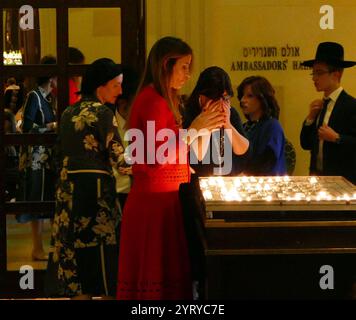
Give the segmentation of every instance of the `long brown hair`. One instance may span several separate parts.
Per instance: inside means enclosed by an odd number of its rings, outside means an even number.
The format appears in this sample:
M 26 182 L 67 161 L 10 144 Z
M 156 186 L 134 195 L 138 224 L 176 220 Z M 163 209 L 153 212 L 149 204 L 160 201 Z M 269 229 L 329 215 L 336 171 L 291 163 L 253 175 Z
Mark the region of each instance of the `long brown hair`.
M 167 101 L 170 108 L 173 113 L 178 125 L 181 125 L 181 117 L 178 105 L 179 105 L 179 99 L 177 90 L 173 90 L 168 86 L 173 72 L 173 68 L 177 60 L 185 56 L 191 55 L 193 59 L 193 53 L 191 47 L 181 39 L 172 37 L 164 37 L 157 41 L 153 46 L 149 54 L 143 75 L 138 88 L 136 95 L 146 86 L 152 84 L 159 94 Z M 192 66 L 191 62 L 190 69 Z M 129 115 L 130 118 L 131 111 Z

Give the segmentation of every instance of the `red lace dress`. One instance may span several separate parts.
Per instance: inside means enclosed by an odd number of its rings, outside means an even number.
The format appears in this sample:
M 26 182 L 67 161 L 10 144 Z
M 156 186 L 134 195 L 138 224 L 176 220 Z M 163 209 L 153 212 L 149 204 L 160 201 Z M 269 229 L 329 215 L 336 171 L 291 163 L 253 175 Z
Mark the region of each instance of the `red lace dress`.
M 133 185 L 124 208 L 121 230 L 117 298 L 134 300 L 145 299 L 192 299 L 192 286 L 187 245 L 183 225 L 182 211 L 178 195 L 179 185 L 189 181 L 189 164 L 175 164 L 170 162 L 162 164 L 148 164 L 147 157 L 144 164 L 133 164 Z M 146 135 L 148 121 L 154 121 L 156 133 L 161 129 L 171 129 L 176 133 L 177 139 L 174 143 L 178 144 L 178 129 L 173 115 L 166 102 L 153 87 L 149 86 L 141 91 L 133 106 L 130 127 L 142 130 L 145 137 L 145 148 L 151 156 L 163 142 L 153 142 L 151 137 Z M 178 147 L 175 155 L 179 153 Z

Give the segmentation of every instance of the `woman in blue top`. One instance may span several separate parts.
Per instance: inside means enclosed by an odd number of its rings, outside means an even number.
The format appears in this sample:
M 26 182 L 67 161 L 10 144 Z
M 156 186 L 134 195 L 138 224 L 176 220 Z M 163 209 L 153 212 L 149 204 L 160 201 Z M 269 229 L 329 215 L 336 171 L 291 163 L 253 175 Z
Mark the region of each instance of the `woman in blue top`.
M 261 175 L 265 176 L 272 175 L 282 175 L 286 174 L 286 167 L 284 153 L 285 139 L 283 130 L 278 120 L 280 110 L 275 96 L 275 92 L 268 80 L 260 76 L 252 76 L 243 80 L 237 89 L 241 107 L 248 121 L 244 124 L 244 128 L 250 143 L 250 146 L 246 161 L 244 174 L 251 175 Z

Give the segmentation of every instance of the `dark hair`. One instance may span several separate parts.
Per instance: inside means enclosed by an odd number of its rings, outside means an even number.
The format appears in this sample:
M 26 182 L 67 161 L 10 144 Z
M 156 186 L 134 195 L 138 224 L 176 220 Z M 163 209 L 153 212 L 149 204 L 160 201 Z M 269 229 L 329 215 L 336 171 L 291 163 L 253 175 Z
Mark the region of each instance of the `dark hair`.
M 201 107 L 199 101 L 199 96 L 204 95 L 210 99 L 214 100 L 218 100 L 223 96 L 225 91 L 231 98 L 233 95 L 233 91 L 230 78 L 228 74 L 221 68 L 216 66 L 212 66 L 204 70 L 200 75 L 193 91 L 184 107 L 183 114 L 183 127 L 185 128 L 189 127 L 191 123 L 201 112 Z
M 68 60 L 70 64 L 83 64 L 85 59 L 84 54 L 78 49 L 74 47 L 69 47 L 68 50 Z
M 101 58 L 96 60 L 88 66 L 82 80 L 81 91 L 79 92 L 83 95 L 89 96 L 95 94 L 97 88 L 105 84 L 109 81 L 122 74 L 122 68 L 120 64 L 117 64 L 112 60 L 108 58 Z
M 15 78 L 13 77 L 11 77 L 7 79 L 6 84 L 9 85 L 13 85 L 17 83 Z
M 130 101 L 134 96 L 137 90 L 139 83 L 139 78 L 138 74 L 132 67 L 126 66 L 122 66 L 123 72 L 122 93 L 122 95 L 118 98 L 121 98 Z
M 169 82 L 173 72 L 173 67 L 178 59 L 188 55 L 194 56 L 193 55 L 191 47 L 181 39 L 172 37 L 163 37 L 155 43 L 150 51 L 143 75 L 143 76 L 138 89 L 138 93 L 143 87 L 152 84 L 159 94 L 167 101 L 170 108 L 173 113 L 178 124 L 181 122 L 181 117 L 178 108 L 179 101 L 177 93 L 175 90 L 170 91 Z M 190 68 L 193 67 L 191 63 Z
M 245 78 L 237 88 L 238 98 L 241 106 L 241 100 L 244 94 L 244 90 L 247 86 L 251 86 L 251 90 L 253 94 L 261 103 L 263 114 L 262 118 L 268 118 L 272 117 L 273 118 L 278 119 L 280 110 L 278 103 L 275 97 L 275 90 L 267 79 L 261 76 L 252 76 Z M 248 115 L 244 115 L 248 118 L 249 119 Z
M 333 72 L 341 72 L 341 74 L 344 70 L 344 68 L 331 65 L 332 64 L 328 64 L 326 63 L 328 69 L 330 73 Z
M 57 61 L 55 57 L 51 55 L 47 55 L 47 56 L 42 57 L 40 61 L 40 64 L 51 65 L 53 65 L 57 63 Z M 47 83 L 53 76 L 49 77 L 50 76 L 46 76 L 44 77 L 38 77 L 37 80 L 37 84 L 38 86 L 42 86 L 42 85 Z

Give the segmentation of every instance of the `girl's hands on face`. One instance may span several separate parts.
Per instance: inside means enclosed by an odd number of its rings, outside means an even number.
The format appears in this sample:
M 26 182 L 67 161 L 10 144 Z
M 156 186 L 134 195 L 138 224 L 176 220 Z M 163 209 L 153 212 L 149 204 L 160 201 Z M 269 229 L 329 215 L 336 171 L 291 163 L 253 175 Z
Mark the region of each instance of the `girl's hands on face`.
M 213 100 L 209 99 L 202 108 L 202 112 L 196 117 L 191 126 L 199 131 L 201 129 L 208 129 L 209 131 L 223 127 L 226 125 L 227 117 L 226 113 L 223 108 L 222 100 Z
M 212 112 L 221 110 L 221 100 L 215 100 L 209 99 L 205 105 L 203 106 L 202 111 L 208 111 Z
M 226 120 L 223 126 L 224 128 L 228 128 L 231 126 L 230 119 L 231 110 L 230 112 L 231 105 L 230 104 L 230 100 L 225 100 L 221 98 L 222 99 L 216 100 L 208 100 L 204 107 L 202 109 L 203 111 L 210 112 L 218 112 L 224 115 L 224 116 Z
M 220 128 L 224 126 L 226 122 L 226 115 L 218 109 L 216 105 L 215 105 L 210 108 L 205 109 L 195 118 L 190 127 L 191 129 L 195 129 L 198 131 L 204 129 L 206 129 L 210 131 L 214 129 Z

